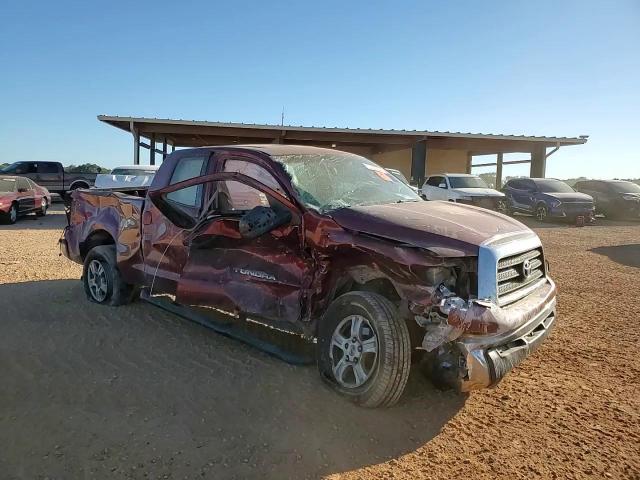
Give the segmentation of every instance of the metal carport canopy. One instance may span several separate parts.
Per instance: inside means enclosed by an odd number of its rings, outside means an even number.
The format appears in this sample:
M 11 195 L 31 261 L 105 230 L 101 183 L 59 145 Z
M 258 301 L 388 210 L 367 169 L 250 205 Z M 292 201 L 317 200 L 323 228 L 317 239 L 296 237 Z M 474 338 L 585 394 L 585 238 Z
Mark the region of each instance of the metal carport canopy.
M 347 146 L 368 147 L 375 153 L 410 148 L 420 142 L 425 142 L 429 148 L 466 150 L 476 155 L 513 152 L 530 152 L 542 148 L 584 144 L 587 140 L 587 136 L 571 137 L 555 137 L 432 131 L 424 130 L 399 130 L 315 127 L 280 125 L 233 123 L 98 115 L 99 120 L 117 128 L 148 139 L 152 142 L 159 142 L 177 147 L 193 147 L 209 145 L 219 145 L 251 143 L 291 143 L 333 147 Z

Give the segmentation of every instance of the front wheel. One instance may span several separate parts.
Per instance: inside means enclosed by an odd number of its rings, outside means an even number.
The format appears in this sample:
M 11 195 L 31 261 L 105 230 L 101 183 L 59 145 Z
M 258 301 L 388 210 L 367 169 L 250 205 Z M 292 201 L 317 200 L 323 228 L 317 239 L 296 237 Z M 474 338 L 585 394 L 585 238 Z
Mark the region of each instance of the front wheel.
M 503 214 L 506 215 L 510 215 L 511 213 L 508 203 L 506 199 L 501 199 L 497 201 L 497 206 L 496 208 L 498 212 Z
M 134 287 L 124 282 L 117 267 L 116 254 L 116 249 L 114 245 L 102 245 L 97 246 L 90 250 L 85 259 L 83 273 L 83 283 L 85 292 L 88 299 L 95 303 L 116 306 L 122 305 L 128 303 L 133 299 Z
M 17 220 L 18 216 L 18 211 L 17 206 L 14 202 L 10 208 L 8 212 L 4 214 L 1 214 L 0 221 L 2 221 L 2 223 L 14 224 Z
M 41 204 L 39 209 L 36 213 L 37 216 L 45 216 L 47 213 L 48 207 L 48 203 L 45 197 L 41 199 Z
M 339 297 L 330 305 L 321 321 L 318 338 L 318 367 L 323 378 L 337 391 L 356 403 L 366 407 L 387 407 L 396 404 L 403 392 L 409 376 L 411 353 L 411 346 L 407 324 L 398 316 L 396 307 L 386 298 L 376 293 L 355 291 L 347 293 Z

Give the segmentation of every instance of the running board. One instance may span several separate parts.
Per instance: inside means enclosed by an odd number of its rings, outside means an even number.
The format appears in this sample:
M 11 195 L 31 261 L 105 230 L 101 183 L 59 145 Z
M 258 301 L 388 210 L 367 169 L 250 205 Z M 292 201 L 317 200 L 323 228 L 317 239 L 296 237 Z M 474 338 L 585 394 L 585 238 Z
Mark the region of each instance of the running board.
M 143 289 L 140 294 L 141 299 L 157 307 L 210 329 L 220 334 L 242 342 L 293 365 L 307 365 L 315 362 L 315 358 L 312 352 L 315 350 L 314 345 L 310 342 L 299 336 L 299 341 L 304 343 L 306 348 L 303 348 L 304 353 L 299 354 L 291 351 L 276 344 L 265 340 L 243 328 L 241 325 L 222 321 L 223 313 L 219 315 L 222 320 L 218 322 L 197 313 L 187 307 L 183 306 L 172 301 L 167 298 L 160 298 L 150 296 L 147 289 Z M 292 335 L 282 333 L 279 335 L 286 335 L 291 337 Z M 264 330 L 270 330 L 266 326 Z M 273 334 L 275 340 L 277 335 Z

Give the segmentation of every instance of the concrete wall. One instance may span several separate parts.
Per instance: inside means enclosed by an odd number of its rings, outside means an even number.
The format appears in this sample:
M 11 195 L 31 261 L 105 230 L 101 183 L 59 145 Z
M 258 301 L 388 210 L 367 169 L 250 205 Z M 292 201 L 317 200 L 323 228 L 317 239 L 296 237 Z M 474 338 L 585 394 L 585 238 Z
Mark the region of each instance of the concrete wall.
M 384 167 L 397 169 L 403 173 L 408 180 L 410 178 L 411 170 L 412 149 L 405 149 L 392 152 L 370 155 L 369 158 Z
M 427 148 L 426 175 L 441 173 L 467 173 L 467 150 L 444 150 Z M 370 158 L 379 164 L 384 167 L 398 169 L 408 178 L 410 178 L 412 153 L 412 149 L 406 149 L 397 151 L 371 155 Z
M 429 149 L 428 147 L 427 151 L 426 174 L 427 175 L 442 173 L 467 173 L 467 151 L 463 150 L 447 150 Z

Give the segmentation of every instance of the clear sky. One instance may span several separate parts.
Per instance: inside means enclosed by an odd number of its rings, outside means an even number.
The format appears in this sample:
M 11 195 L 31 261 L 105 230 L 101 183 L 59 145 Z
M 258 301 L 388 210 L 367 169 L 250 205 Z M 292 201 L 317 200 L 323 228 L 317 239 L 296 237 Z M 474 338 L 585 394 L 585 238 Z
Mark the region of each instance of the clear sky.
M 560 136 L 591 135 L 587 145 L 563 148 L 548 160 L 548 176 L 640 177 L 640 0 L 599 1 L 343 1 L 180 1 L 38 2 L 3 0 L 0 40 L 0 163 L 21 160 L 58 160 L 66 164 L 91 162 L 111 167 L 132 162 L 132 136 L 96 121 L 99 114 L 278 124 L 284 104 L 286 124 L 372 128 L 420 129 Z M 505 170 L 506 175 L 520 173 L 515 167 Z

